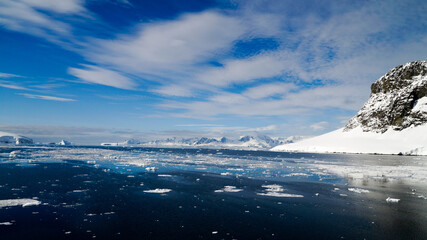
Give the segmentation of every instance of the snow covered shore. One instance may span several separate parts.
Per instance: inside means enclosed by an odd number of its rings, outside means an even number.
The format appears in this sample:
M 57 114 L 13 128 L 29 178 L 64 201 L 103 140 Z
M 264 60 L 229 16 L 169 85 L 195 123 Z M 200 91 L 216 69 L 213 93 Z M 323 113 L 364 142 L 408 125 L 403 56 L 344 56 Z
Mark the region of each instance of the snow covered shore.
M 407 128 L 401 131 L 397 131 L 390 129 L 384 133 L 369 132 L 365 132 L 360 128 L 356 128 L 349 131 L 343 131 L 343 128 L 334 131 L 323 135 L 304 140 L 299 142 L 277 146 L 271 149 L 273 151 L 300 152 L 327 153 L 353 153 L 376 154 L 393 154 L 416 155 L 427 155 L 427 124 L 419 126 Z

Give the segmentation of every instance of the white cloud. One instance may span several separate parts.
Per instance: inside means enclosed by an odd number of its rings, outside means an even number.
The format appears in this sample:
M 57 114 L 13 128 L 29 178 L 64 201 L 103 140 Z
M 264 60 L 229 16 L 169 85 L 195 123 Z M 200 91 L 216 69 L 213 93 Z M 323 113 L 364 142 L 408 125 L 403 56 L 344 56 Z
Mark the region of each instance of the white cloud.
M 68 24 L 56 19 L 50 15 L 42 11 L 52 12 L 62 14 L 74 14 L 82 12 L 86 9 L 83 6 L 83 1 L 77 0 L 60 0 L 62 1 L 52 0 L 4 0 L 0 2 L 0 24 L 1 26 L 10 30 L 29 34 L 41 37 L 52 42 L 61 42 L 59 38 L 64 37 L 69 38 L 71 35 L 71 26 Z
M 250 88 L 249 88 L 242 93 L 243 95 L 253 99 L 260 99 L 273 96 L 278 95 L 282 96 L 286 94 L 291 90 L 299 88 L 294 84 L 288 83 L 273 82 L 275 83 L 273 83 L 265 84 Z
M 320 121 L 322 122 L 318 122 L 313 124 L 309 126 L 312 130 L 317 131 L 325 130 L 326 128 L 329 124 L 329 123 L 325 121 Z
M 326 86 L 289 93 L 275 99 L 263 98 L 256 99 L 250 98 L 243 94 L 237 94 L 225 92 L 209 97 L 206 101 L 199 101 L 183 103 L 181 102 L 169 102 L 158 105 L 167 109 L 175 109 L 184 110 L 184 113 L 174 114 L 174 116 L 181 117 L 203 119 L 207 119 L 221 115 L 244 116 L 281 116 L 299 114 L 312 115 L 317 113 L 317 111 L 329 108 L 334 108 L 346 110 L 358 110 L 362 104 L 369 96 L 369 86 L 360 85 L 342 85 L 338 86 Z
M 161 71 L 170 71 L 165 73 L 185 72 L 190 68 L 194 68 L 193 64 L 201 63 L 221 51 L 226 50 L 231 47 L 231 43 L 241 36 L 245 31 L 245 27 L 237 18 L 228 16 L 217 12 L 208 11 L 200 13 L 187 14 L 175 20 L 147 23 L 143 23 L 136 27 L 136 32 L 132 34 L 121 36 L 114 40 L 96 40 L 94 46 L 97 46 L 89 52 L 88 57 L 94 62 L 113 65 L 121 69 L 137 73 L 152 73 L 158 75 L 163 75 Z
M 26 4 L 31 7 L 50 11 L 60 13 L 64 13 L 66 14 L 84 12 L 85 10 L 84 6 L 83 5 L 85 1 L 83 0 L 59 0 L 61 1 L 55 0 L 20 0 L 20 3 L 21 2 Z M 15 0 L 15 1 L 19 1 L 19 0 Z
M 76 100 L 68 98 L 57 97 L 53 96 L 38 95 L 30 94 L 26 94 L 22 93 L 24 94 L 19 94 L 29 98 L 34 99 L 38 99 L 54 101 L 68 102 L 69 101 L 76 101 Z
M 68 69 L 68 73 L 76 77 L 85 82 L 92 83 L 130 90 L 135 88 L 138 84 L 131 79 L 124 76 L 117 72 L 103 68 L 91 65 L 83 65 L 87 69 L 71 68 Z
M 152 92 L 162 95 L 166 96 L 185 97 L 189 97 L 193 96 L 193 94 L 190 88 L 191 87 L 179 85 L 172 84 L 174 85 L 166 85 L 156 89 L 153 89 Z
M 9 88 L 9 89 L 24 90 L 28 90 L 27 88 L 14 84 L 8 82 L 0 81 L 0 87 Z
M 23 76 L 7 73 L 1 73 L 0 71 L 0 78 L 12 78 L 21 77 Z
M 268 78 L 280 75 L 285 67 L 281 61 L 271 56 L 265 55 L 259 55 L 254 57 L 246 59 L 240 60 L 229 60 L 224 63 L 222 67 L 218 67 L 212 68 L 199 74 L 198 79 L 206 83 L 217 86 L 227 86 L 232 84 L 236 84 L 253 81 L 257 79 L 264 78 Z

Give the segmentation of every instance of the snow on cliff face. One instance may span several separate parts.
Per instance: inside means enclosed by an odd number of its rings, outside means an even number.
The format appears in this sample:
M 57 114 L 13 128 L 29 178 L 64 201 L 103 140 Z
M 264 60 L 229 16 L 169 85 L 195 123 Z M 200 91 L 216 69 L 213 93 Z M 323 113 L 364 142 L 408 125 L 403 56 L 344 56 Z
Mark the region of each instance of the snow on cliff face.
M 27 137 L 21 136 L 16 134 L 5 132 L 0 131 L 0 144 L 32 144 L 34 143 L 33 140 Z
M 371 89 L 371 95 L 369 99 L 355 117 L 350 120 L 344 130 L 348 131 L 357 127 L 361 127 L 363 131 L 370 132 L 374 131 L 383 133 L 391 127 L 394 130 L 402 130 L 411 126 L 416 126 L 421 125 L 427 122 L 427 61 L 416 61 L 395 67 L 382 77 L 372 84 Z
M 316 137 L 295 143 L 277 146 L 271 150 L 276 151 L 322 152 L 370 153 L 391 154 L 404 154 L 427 155 L 427 61 L 415 61 L 394 68 L 371 85 L 371 95 L 369 99 L 355 117 L 354 116 L 344 128 Z

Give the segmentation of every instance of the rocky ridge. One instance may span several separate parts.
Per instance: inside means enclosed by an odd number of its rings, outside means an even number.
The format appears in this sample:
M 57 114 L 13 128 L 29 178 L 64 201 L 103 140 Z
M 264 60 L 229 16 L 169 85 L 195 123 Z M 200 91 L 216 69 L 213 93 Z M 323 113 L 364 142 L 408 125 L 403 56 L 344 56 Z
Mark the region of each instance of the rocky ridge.
M 369 99 L 355 117 L 351 119 L 344 129 L 344 131 L 349 131 L 360 126 L 364 132 L 372 132 L 383 133 L 390 129 L 399 131 L 407 128 L 411 126 L 418 126 L 427 123 L 427 61 L 415 61 L 394 68 L 371 85 L 371 94 Z

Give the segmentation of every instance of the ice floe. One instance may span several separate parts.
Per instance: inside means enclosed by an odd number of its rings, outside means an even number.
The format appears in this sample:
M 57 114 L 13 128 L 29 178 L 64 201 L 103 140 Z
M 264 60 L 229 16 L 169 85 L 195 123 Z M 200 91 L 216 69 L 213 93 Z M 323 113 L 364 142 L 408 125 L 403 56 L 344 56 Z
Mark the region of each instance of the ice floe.
M 280 197 L 295 198 L 300 198 L 304 197 L 303 195 L 295 194 L 284 193 L 285 189 L 280 185 L 274 184 L 270 185 L 262 185 L 263 188 L 266 188 L 264 193 L 257 193 L 257 195 L 264 196 Z
M 1 222 L 0 225 L 7 226 L 13 225 L 13 223 L 11 222 Z
M 161 189 L 157 188 L 157 189 L 148 190 L 144 190 L 143 192 L 148 193 L 155 193 L 160 194 L 167 193 L 173 191 L 170 189 Z
M 357 193 L 369 193 L 370 191 L 365 189 L 357 188 L 348 188 L 348 192 L 349 191 Z
M 149 171 L 153 172 L 158 170 L 158 168 L 156 167 L 147 167 L 145 168 L 148 172 Z
M 243 191 L 243 189 L 239 189 L 234 186 L 224 186 L 224 188 L 217 190 L 213 191 L 218 193 L 223 192 L 239 192 Z
M 7 207 L 18 206 L 27 207 L 31 206 L 40 205 L 41 203 L 40 201 L 32 199 L 7 199 L 5 200 L 0 200 L 0 208 Z
M 388 197 L 386 200 L 387 203 L 396 203 L 400 202 L 400 199 Z

